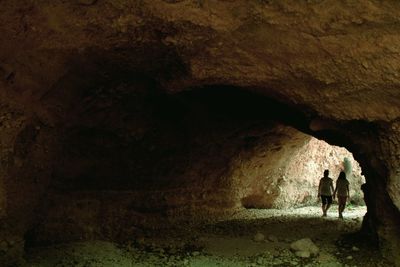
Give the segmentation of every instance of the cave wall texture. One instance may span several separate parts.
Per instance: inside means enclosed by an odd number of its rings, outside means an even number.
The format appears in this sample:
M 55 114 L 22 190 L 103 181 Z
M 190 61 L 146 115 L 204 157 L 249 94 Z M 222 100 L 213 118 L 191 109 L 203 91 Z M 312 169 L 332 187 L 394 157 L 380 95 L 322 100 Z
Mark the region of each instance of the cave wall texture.
M 244 178 L 240 167 L 245 158 L 255 159 L 245 163 L 245 170 L 258 162 L 254 157 L 265 144 L 273 151 L 275 141 L 284 143 L 281 150 L 264 156 L 274 159 L 302 148 L 310 137 L 297 130 L 350 149 L 363 169 L 368 188 L 368 230 L 377 231 L 383 252 L 399 264 L 400 236 L 400 116 L 399 33 L 400 3 L 395 1 L 301 1 L 187 0 L 175 1 L 159 0 L 115 1 L 99 0 L 43 1 L 22 0 L 18 1 L 1 1 L 0 18 L 0 136 L 0 209 L 0 259 L 9 263 L 23 255 L 24 240 L 39 242 L 43 240 L 64 241 L 68 239 L 102 237 L 117 238 L 137 231 L 134 225 L 125 225 L 129 218 L 140 228 L 165 210 L 184 209 L 189 198 L 191 205 L 218 210 L 228 210 L 239 204 L 232 194 L 242 199 L 247 194 L 235 192 L 242 184 L 251 183 Z M 58 238 L 54 235 L 61 227 L 66 231 Z

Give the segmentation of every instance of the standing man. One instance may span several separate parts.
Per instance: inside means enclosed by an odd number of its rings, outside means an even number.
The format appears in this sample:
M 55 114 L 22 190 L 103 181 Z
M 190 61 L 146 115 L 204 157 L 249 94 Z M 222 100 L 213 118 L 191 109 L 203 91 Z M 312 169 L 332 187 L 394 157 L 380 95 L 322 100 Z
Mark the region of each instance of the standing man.
M 325 170 L 324 173 L 324 177 L 320 179 L 318 191 L 318 198 L 321 197 L 322 203 L 323 218 L 327 216 L 327 212 L 330 207 L 332 203 L 333 198 L 332 195 L 334 191 L 333 182 L 333 181 L 329 176 L 329 170 Z

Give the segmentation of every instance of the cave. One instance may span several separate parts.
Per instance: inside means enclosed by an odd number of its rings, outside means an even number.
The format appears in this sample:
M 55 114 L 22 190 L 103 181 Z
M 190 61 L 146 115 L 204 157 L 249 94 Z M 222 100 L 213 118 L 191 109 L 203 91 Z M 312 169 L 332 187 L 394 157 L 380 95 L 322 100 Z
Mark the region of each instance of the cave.
M 148 252 L 145 237 L 163 235 L 180 240 L 179 226 L 185 229 L 187 235 L 200 229 L 213 232 L 243 231 L 253 236 L 260 225 L 284 225 L 278 215 L 295 207 L 319 204 L 312 186 L 303 176 L 310 173 L 306 161 L 310 150 L 318 152 L 318 159 L 312 168 L 316 179 L 336 161 L 332 179 L 340 170 L 338 157 L 322 156 L 323 152 L 338 147 L 353 157 L 365 180 L 358 179 L 355 189 L 365 182 L 363 194 L 357 191 L 361 203 L 364 198 L 368 213 L 361 221 L 354 222 L 358 239 L 369 240 L 378 260 L 384 259 L 388 266 L 400 266 L 400 122 L 399 33 L 397 26 L 399 3 L 379 3 L 375 1 L 287 1 L 193 0 L 115 1 L 101 0 L 41 1 L 4 2 L 0 11 L 0 116 L 0 262 L 4 266 L 34 266 L 28 253 L 33 249 L 77 242 L 84 252 L 87 241 L 109 242 Z M 340 221 L 332 218 L 326 219 L 314 217 L 298 218 L 298 223 L 321 233 L 323 224 L 340 228 Z M 238 213 L 271 214 L 271 219 L 235 221 Z M 291 263 L 302 266 L 321 266 L 310 258 L 298 260 L 274 264 L 284 266 Z M 279 245 L 279 253 L 290 253 L 290 241 L 269 239 Z M 368 256 L 370 248 L 355 248 L 353 252 Z M 180 255 L 178 266 L 191 264 L 189 260 Z M 272 262 L 256 260 L 255 266 L 271 266 Z M 191 243 L 182 246 L 187 250 L 200 250 Z M 289 222 L 284 229 L 297 235 Z M 359 264 L 349 257 L 347 264 Z M 61 263 L 53 266 L 71 266 L 71 263 Z M 292 194 L 304 190 L 305 194 Z

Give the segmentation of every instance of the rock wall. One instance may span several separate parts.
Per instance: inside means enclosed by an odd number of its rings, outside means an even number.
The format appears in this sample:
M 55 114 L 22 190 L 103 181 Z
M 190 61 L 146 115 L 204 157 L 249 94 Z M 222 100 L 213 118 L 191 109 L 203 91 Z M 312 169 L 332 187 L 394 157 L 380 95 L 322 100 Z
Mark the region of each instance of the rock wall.
M 0 119 L 1 123 L 0 160 L 1 162 L 0 173 L 0 258 L 5 262 L 19 260 L 23 252 L 25 242 L 24 235 L 29 227 L 37 222 L 38 218 L 36 213 L 40 205 L 42 205 L 51 176 L 54 151 L 56 147 L 54 133 L 47 127 L 43 127 L 42 123 L 36 118 L 31 116 L 20 109 L 7 103 L 2 103 Z
M 375 194 L 371 192 L 376 185 L 376 181 L 369 183 L 369 189 L 371 196 L 369 198 L 369 202 L 371 202 L 379 212 L 377 212 L 377 218 L 373 217 L 374 213 L 368 210 L 368 213 L 372 213 L 372 217 L 368 218 L 368 222 L 375 220 L 379 223 L 372 223 L 372 227 L 376 227 L 378 224 L 378 233 L 381 238 L 380 241 L 383 245 L 384 249 L 390 251 L 398 251 L 400 248 L 400 232 L 399 228 L 400 214 L 397 212 L 399 208 L 399 198 L 400 170 L 399 166 L 400 156 L 399 124 L 398 120 L 388 124 L 384 124 L 379 127 L 379 148 L 382 152 L 373 157 L 370 164 L 375 168 L 376 174 L 384 178 L 385 183 L 382 185 L 378 185 L 379 188 Z M 396 263 L 400 262 L 400 254 L 395 254 Z

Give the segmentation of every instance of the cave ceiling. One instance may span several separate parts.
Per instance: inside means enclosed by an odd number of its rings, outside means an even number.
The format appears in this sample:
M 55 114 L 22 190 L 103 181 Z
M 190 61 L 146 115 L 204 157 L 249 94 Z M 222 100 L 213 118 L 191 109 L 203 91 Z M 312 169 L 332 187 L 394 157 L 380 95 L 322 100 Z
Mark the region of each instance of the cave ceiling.
M 246 88 L 283 101 L 291 105 L 306 107 L 317 116 L 339 120 L 391 121 L 400 116 L 400 77 L 399 73 L 400 41 L 399 26 L 400 10 L 398 2 L 356 1 L 347 2 L 329 1 L 247 1 L 197 0 L 169 1 L 165 0 L 115 1 L 100 0 L 96 1 L 44 1 L 9 1 L 2 3 L 0 22 L 0 52 L 1 96 L 3 100 L 38 110 L 46 106 L 46 98 L 53 89 L 63 91 L 84 87 L 91 83 L 113 79 L 128 83 L 131 76 L 143 75 L 150 78 L 169 94 L 205 85 L 222 84 Z M 72 76 L 74 80 L 66 87 L 60 90 L 60 83 Z

